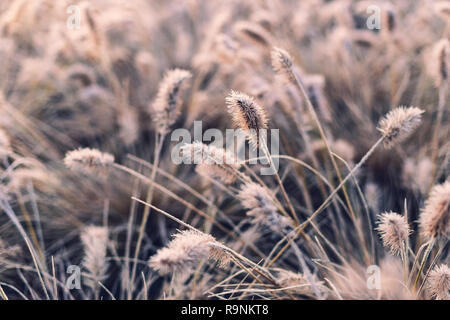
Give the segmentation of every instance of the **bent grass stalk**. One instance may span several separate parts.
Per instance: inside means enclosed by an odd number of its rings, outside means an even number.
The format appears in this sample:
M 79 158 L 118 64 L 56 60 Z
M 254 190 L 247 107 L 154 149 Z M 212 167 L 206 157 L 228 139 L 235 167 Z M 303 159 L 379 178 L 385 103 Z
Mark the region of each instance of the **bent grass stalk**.
M 134 261 L 138 258 L 142 242 L 145 229 L 150 211 L 150 207 L 145 206 L 143 215 L 139 229 L 138 238 L 134 255 Z M 154 165 L 152 169 L 151 174 L 150 180 L 154 183 L 156 176 L 156 168 L 158 167 L 162 146 L 165 136 L 164 134 L 160 134 L 158 140 L 158 135 L 156 136 L 155 151 Z M 147 193 L 146 198 L 146 202 L 152 203 L 154 184 L 150 184 Z M 130 283 L 133 287 L 134 280 L 136 275 L 136 270 L 137 266 L 135 261 L 133 264 Z M 131 292 L 133 289 L 131 286 Z
M 343 186 L 354 174 L 367 160 L 372 154 L 375 150 L 384 140 L 385 136 L 383 135 L 371 148 L 364 156 L 360 161 L 333 191 L 317 210 L 304 222 L 291 232 L 295 232 L 294 236 L 290 238 L 286 244 L 273 259 L 269 262 L 269 267 L 275 263 L 283 253 L 290 245 L 293 240 L 304 230 L 309 223 L 311 223 L 314 218 L 326 207 L 336 194 Z M 283 239 L 287 239 L 287 235 Z
M 274 165 L 272 160 L 271 155 L 267 147 L 267 143 L 265 139 L 261 136 L 260 139 L 263 151 L 268 161 L 270 166 L 274 173 L 274 175 L 282 193 L 283 197 L 288 205 L 292 215 L 292 217 L 295 221 L 298 226 L 299 222 L 299 221 L 292 204 L 287 194 L 282 182 Z
M 230 248 L 220 243 L 215 243 L 210 245 L 215 247 L 229 254 L 231 259 L 235 262 L 244 270 L 258 281 L 260 281 L 259 277 L 256 276 L 249 270 L 238 261 L 245 262 L 250 265 L 257 271 L 259 275 L 263 277 L 272 283 L 272 284 L 277 285 L 276 281 L 271 275 L 269 271 L 262 267 Z M 132 196 L 132 199 L 151 208 L 169 218 L 183 226 L 193 231 L 200 232 L 196 228 L 185 222 L 177 218 L 163 210 L 156 207 L 146 202 Z
M 157 172 L 161 175 L 180 186 L 207 205 L 213 208 L 219 212 L 224 219 L 234 227 L 235 226 L 232 220 L 227 217 L 225 213 L 221 210 L 211 201 L 191 187 L 187 184 L 160 168 L 156 168 Z M 146 161 L 132 155 L 128 155 L 128 158 L 146 167 L 153 169 L 154 167 L 153 165 Z
M 324 130 L 309 98 L 303 85 L 291 68 L 287 68 L 286 71 L 289 72 L 289 77 L 291 81 L 297 88 L 302 98 L 305 102 L 308 110 L 312 117 L 319 131 L 321 138 L 324 142 L 334 169 L 336 172 L 339 181 L 342 185 L 342 179 L 340 171 L 335 160 Z M 347 205 L 349 208 L 352 218 L 355 219 L 355 215 L 345 186 L 342 188 Z
M 197 208 L 193 205 L 187 201 L 178 196 L 168 189 L 151 180 L 143 175 L 125 166 L 115 163 L 112 165 L 117 169 L 121 171 L 125 172 L 134 176 L 149 184 L 154 184 L 155 188 L 179 202 L 205 219 L 209 221 L 218 228 L 224 232 L 232 238 L 244 244 L 249 246 L 252 251 L 262 257 L 266 256 L 251 243 L 247 243 L 232 232 L 219 223 L 214 219 Z M 136 259 L 133 260 L 136 261 Z
M 367 203 L 356 178 L 357 177 L 353 177 L 353 181 L 359 194 L 364 206 L 366 217 L 368 224 L 369 230 L 372 231 L 373 229 L 371 218 Z M 367 252 L 364 250 L 365 257 L 367 261 L 375 262 L 373 260 L 375 257 L 375 243 L 373 233 L 369 231 L 370 239 L 371 256 L 367 258 Z M 363 234 L 362 233 L 362 224 L 359 228 L 356 224 L 357 221 L 353 221 L 358 232 L 358 236 L 360 237 L 361 241 L 364 245 L 367 245 Z M 333 152 L 333 154 L 338 160 L 342 161 L 350 173 L 351 169 L 346 161 L 338 155 Z M 361 221 L 359 218 L 358 221 L 361 225 Z
M 1 205 L 8 216 L 14 224 L 23 238 L 29 250 L 39 278 L 43 290 L 47 300 L 50 300 L 49 294 L 48 294 L 46 286 L 42 277 L 40 269 L 44 270 L 46 269 L 42 266 L 37 254 L 30 241 L 25 231 L 14 213 L 10 207 L 8 203 L 1 199 L 2 205 Z
M 321 173 L 311 166 L 305 162 L 299 159 L 286 155 L 272 155 L 271 154 L 272 158 L 285 159 L 300 165 L 306 168 L 312 172 L 314 174 L 332 190 L 333 190 L 333 186 Z M 253 161 L 264 159 L 266 158 L 264 157 L 256 157 L 258 158 L 253 158 L 243 161 L 244 164 L 248 162 Z M 345 208 L 345 204 L 344 204 L 342 199 L 338 196 L 337 195 L 337 199 L 340 204 Z

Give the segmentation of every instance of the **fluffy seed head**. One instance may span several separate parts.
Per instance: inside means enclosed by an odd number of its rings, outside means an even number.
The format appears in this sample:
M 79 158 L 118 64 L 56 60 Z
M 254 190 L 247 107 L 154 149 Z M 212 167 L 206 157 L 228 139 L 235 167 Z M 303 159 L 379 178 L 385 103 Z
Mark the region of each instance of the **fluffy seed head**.
M 276 207 L 274 204 L 271 196 L 265 188 L 255 183 L 248 183 L 243 185 L 241 191 L 238 196 L 242 203 L 245 208 L 250 210 L 247 214 L 251 216 L 263 216 L 269 213 L 276 211 Z
M 87 226 L 81 234 L 81 240 L 84 247 L 85 255 L 83 261 L 83 266 L 87 269 L 88 278 L 87 285 L 93 288 L 97 286 L 98 281 L 104 279 L 108 266 L 106 259 L 106 255 L 108 239 L 108 230 L 106 227 L 92 226 Z
M 203 175 L 206 175 L 218 179 L 227 184 L 233 183 L 236 179 L 236 170 L 239 170 L 240 166 L 236 158 L 231 153 L 224 149 L 211 145 L 207 145 L 197 141 L 191 144 L 185 144 L 181 149 L 182 155 L 187 162 L 197 164 L 197 172 Z
M 236 177 L 232 172 L 228 171 L 220 166 L 215 165 L 199 164 L 198 164 L 196 168 L 196 172 L 200 175 L 206 177 L 207 177 L 221 181 L 226 184 L 231 184 L 235 182 L 236 181 Z
M 253 98 L 245 94 L 235 91 L 231 91 L 230 95 L 226 99 L 228 110 L 232 117 L 234 124 L 246 132 L 248 138 L 254 146 L 259 146 L 259 131 L 262 129 L 266 129 L 268 120 L 265 109 L 258 104 Z
M 305 275 L 282 269 L 279 269 L 276 279 L 278 284 L 282 287 L 294 287 L 290 290 L 299 294 L 305 293 L 309 294 L 312 292 L 310 283 L 309 282 Z
M 210 235 L 191 230 L 186 230 L 174 235 L 174 238 L 167 247 L 161 249 L 150 259 L 149 264 L 152 268 L 158 270 L 163 274 L 172 272 L 175 273 L 182 273 L 191 270 L 199 261 L 208 257 L 213 254 L 216 255 L 216 251 L 210 246 L 216 242 L 214 238 Z
M 398 107 L 398 108 L 391 110 L 384 118 L 380 120 L 378 130 L 382 132 L 385 137 L 384 142 L 386 148 L 390 148 L 394 145 L 406 139 L 419 125 L 421 121 L 422 115 L 424 111 L 416 107 Z
M 396 254 L 400 253 L 406 242 L 408 237 L 411 232 L 408 225 L 405 217 L 397 213 L 391 212 L 387 212 L 379 215 L 379 222 L 377 230 L 378 230 L 382 239 L 384 246 L 389 248 L 392 253 Z
M 272 67 L 274 71 L 278 74 L 283 76 L 290 82 L 295 82 L 295 76 L 293 70 L 293 61 L 291 57 L 288 52 L 280 48 L 274 47 L 271 53 L 271 57 Z
M 430 273 L 427 280 L 426 287 L 429 295 L 434 298 L 438 300 L 450 300 L 450 269 L 447 265 L 441 264 L 440 266 L 436 266 Z
M 420 224 L 423 235 L 429 238 L 439 238 L 448 239 L 450 236 L 450 180 L 442 184 L 435 185 L 431 191 L 424 208 L 421 213 L 420 220 Z
M 254 223 L 260 223 L 265 226 L 270 228 L 276 232 L 285 233 L 292 227 L 292 222 L 286 217 L 279 214 L 275 205 L 273 198 L 265 188 L 255 183 L 246 183 L 242 187 L 238 197 L 241 201 L 244 208 L 248 209 L 247 215 L 252 218 Z
M 231 153 L 226 150 L 222 148 L 217 147 L 213 145 L 207 145 L 196 140 L 193 144 L 187 144 L 183 145 L 181 149 L 183 157 L 190 162 L 207 164 L 208 165 L 237 165 L 237 160 Z
M 193 75 L 188 71 L 180 69 L 174 69 L 166 73 L 160 85 L 157 96 L 152 106 L 151 112 L 153 115 L 153 120 L 156 126 L 157 131 L 162 134 L 166 133 L 169 128 L 176 120 L 180 112 L 181 102 L 181 97 L 186 86 L 186 83 Z
M 433 61 L 432 65 L 434 70 L 430 71 L 434 77 L 436 86 L 439 87 L 444 83 L 448 81 L 449 77 L 450 67 L 450 43 L 448 39 L 444 38 L 436 43 L 433 49 L 433 58 L 432 56 Z
M 88 173 L 102 173 L 110 167 L 114 162 L 114 158 L 111 154 L 107 153 L 103 153 L 96 149 L 84 148 L 81 148 L 74 150 L 67 153 L 64 159 L 64 162 L 67 167 L 72 170 L 85 172 Z

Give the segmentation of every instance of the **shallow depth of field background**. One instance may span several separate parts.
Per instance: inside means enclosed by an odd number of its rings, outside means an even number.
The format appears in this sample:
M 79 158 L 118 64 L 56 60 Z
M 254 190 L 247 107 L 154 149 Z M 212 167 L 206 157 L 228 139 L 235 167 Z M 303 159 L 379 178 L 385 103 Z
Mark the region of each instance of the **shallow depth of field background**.
M 432 143 L 439 101 L 438 71 L 435 44 L 450 36 L 450 6 L 448 1 L 414 0 L 379 1 L 321 0 L 295 1 L 107 0 L 78 1 L 6 0 L 0 2 L 0 126 L 7 142 L 1 142 L 0 192 L 3 205 L 0 215 L 0 286 L 9 299 L 46 299 L 42 281 L 50 298 L 67 299 L 294 299 L 431 299 L 425 287 L 417 297 L 405 289 L 401 259 L 384 248 L 376 229 L 377 215 L 388 210 L 407 214 L 412 233 L 409 240 L 414 253 L 424 244 L 417 222 L 432 185 L 446 182 L 449 174 L 450 128 L 447 101 L 440 126 L 438 149 L 433 153 Z M 344 177 L 379 138 L 378 120 L 397 106 L 415 106 L 425 110 L 420 127 L 407 140 L 388 150 L 380 146 L 345 187 L 358 223 L 353 222 L 343 192 L 314 220 L 322 235 L 309 225 L 305 231 L 320 250 L 313 251 L 301 236 L 270 268 L 278 284 L 262 279 L 260 284 L 233 262 L 223 268 L 205 258 L 187 274 L 160 274 L 146 262 L 172 239 L 171 235 L 185 228 L 153 210 L 148 218 L 132 284 L 129 279 L 144 206 L 130 197 L 145 200 L 148 184 L 122 171 L 112 170 L 105 176 L 86 175 L 69 170 L 62 162 L 66 153 L 82 146 L 113 154 L 116 162 L 150 177 L 152 168 L 139 159 L 153 164 L 157 137 L 152 106 L 165 72 L 178 67 L 193 73 L 181 97 L 181 112 L 164 141 L 159 166 L 165 174 L 157 173 L 155 181 L 212 218 L 207 219 L 159 189 L 155 189 L 152 204 L 215 238 L 252 261 L 260 264 L 283 236 L 263 225 L 253 223 L 237 195 L 241 184 L 217 184 L 197 172 L 195 165 L 175 165 L 171 158 L 170 131 L 179 128 L 192 129 L 194 120 L 203 121 L 203 130 L 235 128 L 224 101 L 232 89 L 247 93 L 266 109 L 270 128 L 280 128 L 280 152 L 316 168 L 331 186 L 340 184 L 323 142 L 301 96 L 293 86 L 280 79 L 271 68 L 271 49 L 278 46 L 289 52 L 334 152 L 342 159 L 336 162 Z M 300 222 L 305 221 L 333 190 L 303 165 L 281 158 L 279 173 Z M 107 226 L 108 240 L 101 285 L 81 279 L 81 289 L 67 289 L 68 266 L 75 265 L 88 274 L 83 259 L 87 253 L 80 236 L 87 226 Z M 40 279 L 23 236 L 4 210 L 7 203 L 37 251 L 44 279 Z M 367 288 L 367 266 L 379 265 L 382 276 L 382 290 Z M 368 30 L 369 5 L 380 7 L 381 29 Z M 265 184 L 284 202 L 274 176 L 261 176 Z M 449 264 L 448 241 L 443 243 L 436 264 Z M 236 235 L 235 239 L 211 222 L 215 221 Z M 317 163 L 305 149 L 304 133 Z M 72 16 L 79 11 L 79 28 Z M 78 11 L 66 11 L 73 4 Z M 250 243 L 259 253 L 242 243 Z M 436 257 L 437 246 L 430 255 Z

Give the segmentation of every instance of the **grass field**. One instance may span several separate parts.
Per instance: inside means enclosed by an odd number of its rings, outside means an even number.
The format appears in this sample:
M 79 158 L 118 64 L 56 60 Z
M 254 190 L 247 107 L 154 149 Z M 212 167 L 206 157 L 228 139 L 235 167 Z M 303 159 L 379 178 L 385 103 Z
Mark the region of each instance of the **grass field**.
M 203 0 L 134 1 L 2 0 L 0 6 L 0 297 L 5 300 L 178 299 L 450 299 L 450 117 L 449 112 L 450 32 L 450 2 L 426 0 L 366 1 L 334 0 L 209 1 Z M 244 139 L 229 140 L 228 132 L 237 133 Z M 237 142 L 229 149 L 225 142 Z

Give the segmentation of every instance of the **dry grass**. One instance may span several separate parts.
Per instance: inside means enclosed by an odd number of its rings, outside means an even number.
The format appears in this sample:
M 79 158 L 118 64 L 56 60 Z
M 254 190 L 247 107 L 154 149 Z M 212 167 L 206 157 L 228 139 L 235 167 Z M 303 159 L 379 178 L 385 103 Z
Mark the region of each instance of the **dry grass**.
M 450 169 L 450 126 L 448 109 L 450 54 L 449 44 L 450 28 L 448 2 L 427 0 L 380 2 L 382 30 L 369 30 L 366 26 L 368 2 L 343 0 L 211 1 L 98 0 L 94 1 L 9 0 L 0 2 L 0 247 L 0 298 L 9 299 L 449 299 Z M 192 140 L 183 149 L 185 159 L 199 157 L 203 163 L 175 165 L 171 156 L 177 141 L 171 141 L 171 131 L 182 127 L 194 133 L 194 121 L 202 120 L 203 130 L 240 128 L 247 134 L 246 146 L 262 148 L 259 157 L 270 167 L 279 162 L 277 175 L 260 175 L 261 165 L 239 160 L 232 151 Z M 264 129 L 280 129 L 280 153 L 275 155 L 258 132 Z M 67 7 L 78 4 L 82 18 L 79 30 L 67 28 Z M 67 268 L 73 264 L 81 268 L 81 289 L 69 289 Z M 380 288 L 368 287 L 368 266 L 380 266 Z

